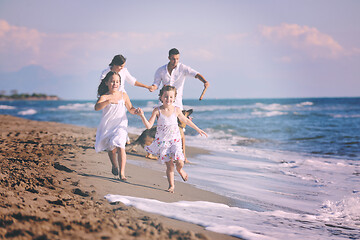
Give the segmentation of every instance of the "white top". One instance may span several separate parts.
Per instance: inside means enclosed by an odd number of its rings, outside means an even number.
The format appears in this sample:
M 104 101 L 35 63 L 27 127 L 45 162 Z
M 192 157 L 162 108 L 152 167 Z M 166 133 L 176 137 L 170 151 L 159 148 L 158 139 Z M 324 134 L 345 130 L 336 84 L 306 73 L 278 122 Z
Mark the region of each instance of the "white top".
M 127 133 L 128 120 L 126 114 L 126 108 L 124 98 L 121 98 L 117 104 L 110 104 L 105 107 L 102 111 L 102 117 L 100 122 L 97 128 L 95 146 L 95 152 L 108 151 L 112 151 L 116 147 L 125 148 L 126 143 L 128 134 Z
M 124 86 L 124 81 L 126 81 L 133 86 L 134 86 L 136 81 L 137 81 L 136 78 L 131 75 L 127 69 L 128 68 L 124 68 L 120 70 L 119 74 L 121 78 L 120 83 L 119 91 L 125 91 Z M 100 82 L 104 77 L 105 79 L 106 74 L 111 71 L 111 67 L 110 65 L 107 69 L 103 70 L 100 77 Z
M 154 141 L 150 145 L 145 147 L 145 149 L 147 152 L 158 156 L 158 161 L 162 163 L 167 162 L 172 160 L 175 161 L 179 160 L 184 161 L 184 157 L 182 148 L 182 144 L 180 132 L 178 125 L 176 112 L 176 108 L 174 108 L 173 113 L 169 116 L 162 114 L 159 108 L 159 117 L 157 121 L 157 128 Z
M 185 80 L 187 76 L 195 77 L 198 73 L 197 71 L 181 63 L 178 63 L 176 67 L 172 70 L 171 75 L 168 72 L 167 68 L 167 64 L 161 67 L 156 71 L 153 84 L 157 86 L 159 88 L 160 84 L 164 85 L 168 85 L 176 87 L 177 91 L 177 96 L 174 105 L 178 107 L 182 110 L 183 108 L 182 99 Z

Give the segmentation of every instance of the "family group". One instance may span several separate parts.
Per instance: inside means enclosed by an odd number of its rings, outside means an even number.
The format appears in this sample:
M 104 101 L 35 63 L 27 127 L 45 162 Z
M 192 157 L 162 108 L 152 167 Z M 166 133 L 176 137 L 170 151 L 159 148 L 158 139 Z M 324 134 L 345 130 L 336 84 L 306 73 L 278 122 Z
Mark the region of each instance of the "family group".
M 136 80 L 125 67 L 126 58 L 121 55 L 114 56 L 108 68 L 103 71 L 100 78 L 100 83 L 98 87 L 98 99 L 95 105 L 95 111 L 102 110 L 102 116 L 97 129 L 95 147 L 96 152 L 107 151 L 112 165 L 112 173 L 124 181 L 128 180 L 125 175 L 126 157 L 125 145 L 128 141 L 128 135 L 127 131 L 128 121 L 126 112 L 139 116 L 147 129 L 151 128 L 157 119 L 157 128 L 155 138 L 151 145 L 145 147 L 146 151 L 151 154 L 157 156 L 158 160 L 166 165 L 166 173 L 169 184 L 167 191 L 173 193 L 175 188 L 174 181 L 174 170 L 175 168 L 185 182 L 189 178 L 183 168 L 186 158 L 184 151 L 185 142 L 182 138 L 178 124 L 178 119 L 193 128 L 202 136 L 208 136 L 205 132 L 199 128 L 188 118 L 184 116 L 182 99 L 184 86 L 186 77 L 193 77 L 200 80 L 204 85 L 204 91 L 209 85 L 208 81 L 199 73 L 190 67 L 179 62 L 180 54 L 176 48 L 172 48 L 169 52 L 168 58 L 169 62 L 156 71 L 153 84 L 150 86 L 144 84 Z M 135 108 L 132 104 L 125 90 L 124 86 L 125 81 L 132 85 L 145 88 L 152 92 L 160 88 L 159 95 L 160 105 L 154 108 L 149 119 L 145 118 L 144 111 L 140 108 Z

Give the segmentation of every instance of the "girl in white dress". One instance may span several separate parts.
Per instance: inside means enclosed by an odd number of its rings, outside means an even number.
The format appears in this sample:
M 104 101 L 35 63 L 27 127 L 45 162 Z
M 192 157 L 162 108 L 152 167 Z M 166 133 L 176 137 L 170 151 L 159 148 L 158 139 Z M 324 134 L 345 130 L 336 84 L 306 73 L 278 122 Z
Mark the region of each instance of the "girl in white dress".
M 147 152 L 158 156 L 158 161 L 167 165 L 166 173 L 169 184 L 169 187 L 167 191 L 173 193 L 175 188 L 174 181 L 174 162 L 176 165 L 176 169 L 184 181 L 187 181 L 188 177 L 187 173 L 183 169 L 185 159 L 183 154 L 181 138 L 177 120 L 178 118 L 197 131 L 201 135 L 208 136 L 204 131 L 200 129 L 190 120 L 183 115 L 181 110 L 177 107 L 173 106 L 176 96 L 176 88 L 172 86 L 166 85 L 160 90 L 160 100 L 163 104 L 159 107 L 154 109 L 149 120 L 147 120 L 142 109 L 137 111 L 147 129 L 151 129 L 157 117 L 157 128 L 155 138 L 151 145 L 144 148 Z
M 121 180 L 126 180 L 125 173 L 126 157 L 125 146 L 127 139 L 127 128 L 128 122 L 126 114 L 126 109 L 132 114 L 138 113 L 134 107 L 133 107 L 127 94 L 122 91 L 118 91 L 120 84 L 120 74 L 113 72 L 109 72 L 101 82 L 98 88 L 98 95 L 99 97 L 95 106 L 96 111 L 103 110 L 102 117 L 97 129 L 95 147 L 96 152 L 107 151 L 112 165 L 112 172 L 116 177 L 118 174 Z M 120 168 L 120 176 L 119 173 L 119 166 Z

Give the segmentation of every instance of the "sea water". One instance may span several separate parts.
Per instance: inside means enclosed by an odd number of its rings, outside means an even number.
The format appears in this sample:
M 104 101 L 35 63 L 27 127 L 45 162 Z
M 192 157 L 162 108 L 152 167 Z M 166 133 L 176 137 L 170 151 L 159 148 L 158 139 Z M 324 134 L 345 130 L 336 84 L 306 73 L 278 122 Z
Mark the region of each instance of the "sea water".
M 126 196 L 115 196 L 110 193 L 105 197 L 110 201 L 120 201 L 138 208 L 201 225 L 210 230 L 248 239 L 360 239 L 360 98 L 323 98 L 303 99 L 248 99 L 184 100 L 185 109 L 194 109 L 193 120 L 197 125 L 208 133 L 208 138 L 200 137 L 191 127 L 186 129 L 186 141 L 188 145 L 204 148 L 210 151 L 211 155 L 199 155 L 190 159 L 192 165 L 186 165 L 185 169 L 189 174 L 189 183 L 197 187 L 229 197 L 234 203 L 230 206 L 208 202 L 188 202 L 168 203 Z M 8 114 L 34 120 L 59 122 L 96 128 L 102 114 L 93 110 L 95 101 L 0 101 L 0 114 Z M 157 100 L 132 100 L 133 106 L 143 108 L 148 118 L 153 108 L 157 104 Z M 144 128 L 139 117 L 128 114 L 129 122 L 129 132 L 140 134 Z M 129 155 L 129 162 L 141 165 L 141 162 L 132 161 Z

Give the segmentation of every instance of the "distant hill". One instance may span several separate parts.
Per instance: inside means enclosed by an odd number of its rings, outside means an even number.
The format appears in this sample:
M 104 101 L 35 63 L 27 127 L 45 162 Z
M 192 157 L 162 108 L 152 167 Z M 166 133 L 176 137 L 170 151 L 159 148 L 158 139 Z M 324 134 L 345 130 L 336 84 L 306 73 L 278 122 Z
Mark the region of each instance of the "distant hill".
M 100 70 L 93 71 L 93 69 L 87 73 L 80 73 L 76 72 L 69 74 L 56 74 L 38 65 L 28 65 L 16 71 L 0 71 L 0 95 L 11 95 L 14 90 L 20 93 L 44 93 L 50 96 L 54 95 L 58 96 L 62 99 L 97 99 L 97 89 L 99 82 Z
M 22 93 L 22 94 L 15 93 L 11 95 L 4 95 L 0 94 L 0 100 L 59 100 L 61 99 L 57 96 L 53 95 L 48 95 L 39 93 L 27 94 Z

